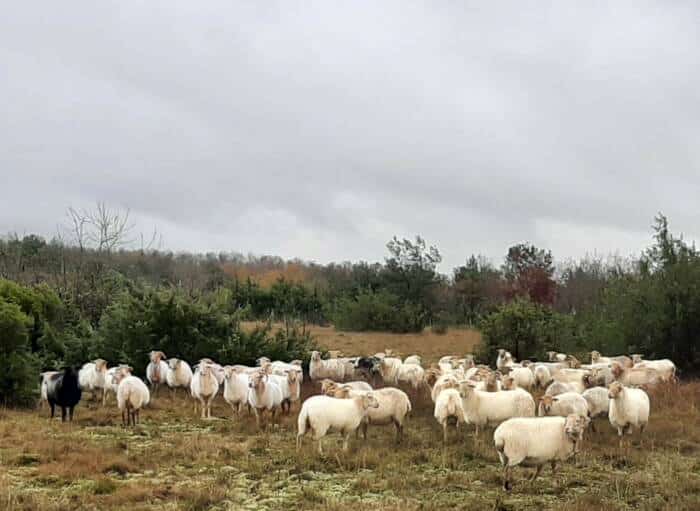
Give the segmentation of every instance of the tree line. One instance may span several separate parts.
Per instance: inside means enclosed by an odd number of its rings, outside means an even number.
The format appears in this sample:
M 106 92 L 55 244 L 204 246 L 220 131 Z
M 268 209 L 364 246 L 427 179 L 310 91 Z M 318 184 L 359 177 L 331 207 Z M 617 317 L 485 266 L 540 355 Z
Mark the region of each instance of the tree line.
M 49 241 L 37 235 L 10 236 L 0 239 L 0 352 L 11 368 L 0 383 L 0 401 L 19 400 L 21 382 L 38 371 L 81 362 L 96 356 L 141 367 L 147 350 L 158 346 L 169 355 L 194 360 L 205 355 L 247 363 L 264 353 L 277 358 L 303 358 L 314 343 L 304 326 L 309 323 L 332 324 L 340 330 L 418 332 L 429 326 L 438 334 L 457 324 L 479 328 L 484 336 L 481 358 L 490 360 L 496 347 L 507 347 L 519 358 L 542 356 L 549 348 L 580 354 L 594 348 L 606 353 L 639 352 L 651 357 L 670 357 L 686 370 L 697 368 L 700 301 L 700 256 L 695 248 L 670 232 L 665 216 L 655 217 L 652 245 L 637 258 L 604 260 L 592 258 L 556 263 L 551 252 L 526 243 L 509 247 L 500 266 L 476 254 L 446 275 L 437 271 L 442 259 L 439 249 L 418 236 L 413 239 L 391 238 L 384 262 L 348 262 L 323 265 L 268 256 L 247 256 L 237 253 L 201 254 L 175 253 L 152 248 L 156 236 L 131 238 L 127 213 L 115 213 L 102 205 L 94 213 L 72 211 L 68 230 Z M 261 320 L 263 325 L 253 330 L 240 327 L 243 320 Z M 279 322 L 285 327 L 274 331 L 271 324 Z M 27 397 L 35 386 L 26 385 Z

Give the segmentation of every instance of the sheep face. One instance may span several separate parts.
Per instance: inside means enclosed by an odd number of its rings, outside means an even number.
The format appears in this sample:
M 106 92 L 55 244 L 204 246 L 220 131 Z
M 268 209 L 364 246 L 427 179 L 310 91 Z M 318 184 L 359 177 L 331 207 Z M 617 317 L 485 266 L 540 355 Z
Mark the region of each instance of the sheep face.
M 622 391 L 623 391 L 624 387 L 621 382 L 614 382 L 609 386 L 608 391 L 609 389 L 608 396 L 610 399 L 614 399 L 618 398 Z
M 555 362 L 556 360 L 556 354 L 558 354 L 554 351 L 548 351 L 546 353 L 550 362 Z
M 590 388 L 596 386 L 596 382 L 593 376 L 587 374 L 582 377 L 582 381 L 583 385 L 587 388 Z
M 168 360 L 168 365 L 172 370 L 176 370 L 178 366 L 179 366 L 181 361 L 179 359 L 175 358 L 172 358 Z
M 624 370 L 622 366 L 618 363 L 614 362 L 612 365 L 611 371 L 614 377 L 618 378 L 623 374 Z
M 263 366 L 266 364 L 272 363 L 271 362 L 271 360 L 267 357 L 264 356 L 257 359 L 257 365 L 262 367 Z
M 575 453 L 578 453 L 578 445 L 582 438 L 585 430 L 590 422 L 589 418 L 574 414 L 572 414 L 566 417 L 564 428 L 566 434 L 570 441 L 575 444 Z
M 466 381 L 461 382 L 457 383 L 457 387 L 461 398 L 466 399 L 470 397 L 475 392 L 475 386 L 472 382 Z M 444 387 L 447 388 L 449 387 Z
M 316 351 L 312 351 L 311 354 L 310 360 L 314 362 L 317 362 L 321 360 L 321 356 L 320 352 Z
M 379 403 L 377 399 L 373 393 L 367 393 L 362 396 L 362 402 L 363 408 L 367 409 L 368 408 L 379 408 Z
M 438 370 L 433 369 L 429 369 L 425 371 L 425 379 L 426 383 L 430 386 L 434 386 L 438 379 L 440 374 Z
M 250 378 L 249 384 L 249 388 L 262 390 L 264 387 L 264 383 L 267 375 L 260 371 L 259 371 L 252 374 Z
M 164 352 L 160 351 L 151 351 L 149 354 L 150 361 L 154 363 L 155 364 L 157 364 L 162 360 L 166 358 Z
M 575 357 L 571 355 L 567 355 L 567 359 L 566 359 L 569 364 L 570 369 L 571 368 L 580 368 L 581 364 L 579 360 Z
M 321 392 L 324 394 L 330 395 L 329 392 L 333 390 L 336 386 L 335 382 L 329 379 L 325 379 L 321 381 Z
M 107 361 L 103 359 L 96 359 L 94 362 L 97 371 L 100 372 L 106 372 L 107 368 Z
M 595 351 L 591 351 L 590 355 L 591 357 L 591 362 L 593 363 L 597 363 L 597 361 L 601 358 L 601 354 L 597 351 L 593 350 Z
M 501 385 L 503 390 L 513 390 L 516 388 L 515 381 L 514 377 L 510 376 L 509 376 L 502 378 L 502 383 Z
M 547 415 L 550 411 L 553 405 L 557 401 L 557 397 L 548 396 L 544 396 L 540 399 L 539 406 L 539 416 L 543 416 Z
M 643 358 L 643 355 L 639 354 L 632 354 L 631 357 L 634 365 L 635 364 L 642 362 Z

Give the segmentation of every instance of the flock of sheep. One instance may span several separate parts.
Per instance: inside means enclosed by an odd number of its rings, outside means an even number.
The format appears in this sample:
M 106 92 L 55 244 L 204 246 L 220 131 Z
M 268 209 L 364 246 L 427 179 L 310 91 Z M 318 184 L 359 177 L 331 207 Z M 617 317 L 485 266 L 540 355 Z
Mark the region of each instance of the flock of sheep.
M 395 425 L 397 442 L 401 440 L 406 419 L 412 408 L 409 396 L 396 386 L 404 383 L 412 392 L 429 394 L 434 404 L 434 417 L 443 429 L 443 441 L 447 440 L 449 425 L 474 424 L 476 436 L 482 427 L 495 426 L 494 444 L 504 469 L 504 488 L 511 489 L 511 469 L 518 465 L 535 467 L 534 480 L 547 462 L 555 471 L 557 462 L 570 458 L 579 451 L 584 432 L 590 426 L 595 432 L 594 419 L 606 415 L 620 437 L 636 428 L 642 433 L 648 422 L 650 406 L 648 394 L 641 387 L 676 381 L 676 367 L 670 359 L 646 361 L 639 355 L 606 357 L 592 351 L 590 364 L 582 364 L 573 356 L 550 351 L 547 362 L 516 361 L 507 350 L 499 350 L 495 371 L 486 365 L 477 365 L 472 357 L 445 356 L 428 369 L 424 369 L 419 356 L 413 355 L 403 360 L 388 351 L 367 357 L 342 357 L 335 351 L 325 360 L 318 351 L 312 352 L 307 377 L 321 384 L 321 394 L 309 397 L 301 405 L 297 421 L 297 449 L 308 432 L 318 443 L 318 452 L 323 454 L 322 439 L 330 432 L 340 432 L 345 450 L 353 433 L 367 435 L 368 425 Z M 255 415 L 259 428 L 266 412 L 274 422 L 276 412 L 290 412 L 292 405 L 301 400 L 301 384 L 304 378 L 301 360 L 283 362 L 260 358 L 256 367 L 237 365 L 222 366 L 210 359 L 202 359 L 192 367 L 184 360 L 166 357 L 162 351 L 152 351 L 146 373 L 150 389 L 126 364 L 109 368 L 102 358 L 86 364 L 79 371 L 47 372 L 41 374 L 41 399 L 50 405 L 52 418 L 56 405 L 61 407 L 63 420 L 71 419 L 84 390 L 101 397 L 103 406 L 114 393 L 125 426 L 138 424 L 140 409 L 147 405 L 160 385 L 165 384 L 174 392 L 184 387 L 194 399 L 195 414 L 199 406 L 202 418 L 211 418 L 212 401 L 223 385 L 223 397 L 237 416 L 246 408 Z M 544 388 L 544 395 L 536 402 L 530 391 Z

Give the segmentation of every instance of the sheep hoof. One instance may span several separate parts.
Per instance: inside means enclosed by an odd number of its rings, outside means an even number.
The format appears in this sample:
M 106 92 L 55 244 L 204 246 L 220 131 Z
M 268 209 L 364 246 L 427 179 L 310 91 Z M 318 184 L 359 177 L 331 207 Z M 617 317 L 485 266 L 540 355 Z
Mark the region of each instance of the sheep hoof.
M 510 492 L 512 489 L 512 483 L 509 481 L 505 481 L 503 487 L 504 490 L 508 492 Z

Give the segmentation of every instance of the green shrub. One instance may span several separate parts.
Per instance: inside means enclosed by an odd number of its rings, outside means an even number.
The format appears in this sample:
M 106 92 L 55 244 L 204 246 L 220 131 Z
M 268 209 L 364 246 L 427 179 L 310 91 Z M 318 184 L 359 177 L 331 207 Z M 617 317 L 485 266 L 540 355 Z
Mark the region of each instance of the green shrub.
M 33 326 L 33 320 L 23 312 L 18 304 L 9 302 L 0 296 L 0 360 L 2 360 L 2 370 L 0 374 L 0 402 L 7 404 L 28 404 L 37 398 L 38 361 L 31 351 L 29 333 Z
M 397 296 L 385 291 L 374 292 L 370 291 L 362 291 L 356 298 L 346 297 L 338 299 L 329 314 L 338 330 L 357 331 L 387 331 L 399 333 L 416 332 L 421 332 L 426 324 L 427 314 L 421 306 L 406 302 L 402 302 Z

